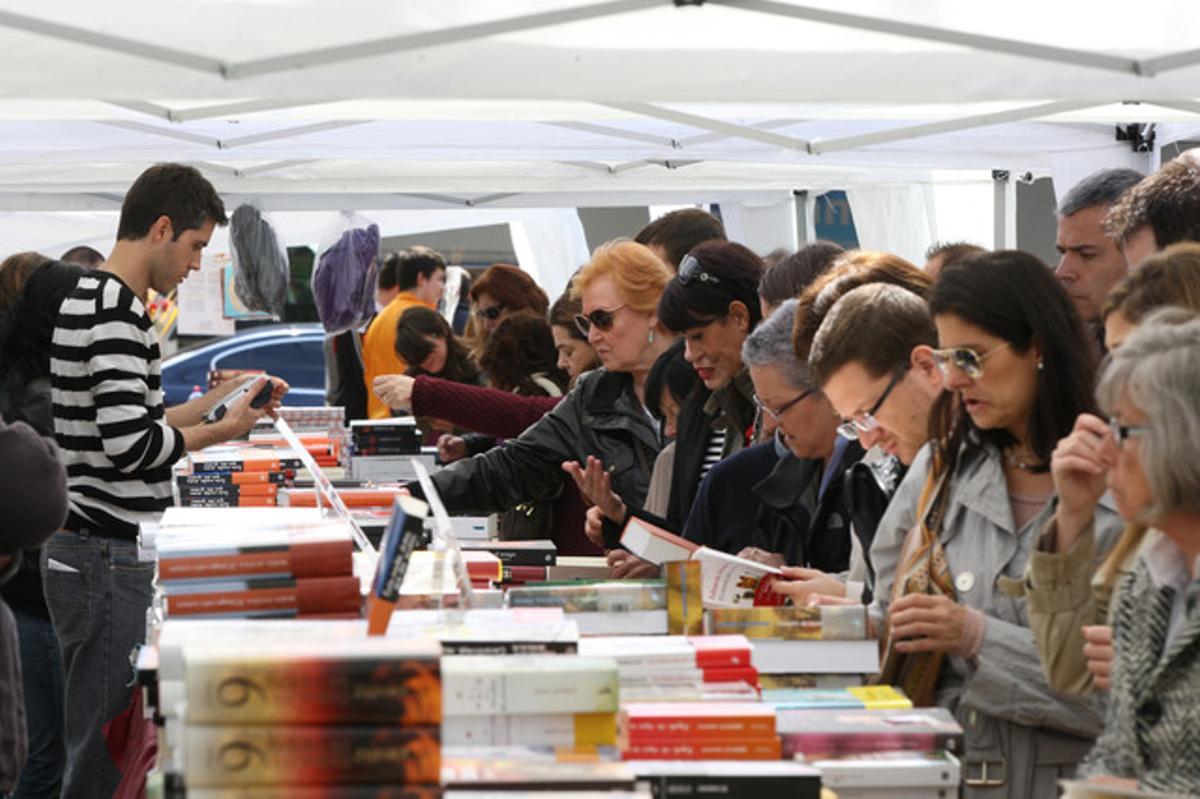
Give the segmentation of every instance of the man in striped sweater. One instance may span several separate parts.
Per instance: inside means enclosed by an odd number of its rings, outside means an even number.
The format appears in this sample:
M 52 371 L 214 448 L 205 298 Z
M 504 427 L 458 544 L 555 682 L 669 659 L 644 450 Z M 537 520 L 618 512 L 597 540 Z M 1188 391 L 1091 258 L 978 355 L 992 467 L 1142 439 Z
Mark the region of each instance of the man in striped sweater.
M 130 696 L 130 650 L 144 641 L 147 610 L 151 604 L 153 564 L 137 562 L 136 541 L 139 522 L 155 520 L 171 502 L 171 466 L 186 452 L 245 435 L 260 416 L 274 408 L 287 386 L 278 380 L 272 402 L 260 410 L 249 407 L 252 391 L 215 424 L 203 424 L 203 417 L 234 385 L 170 409 L 164 409 L 159 340 L 145 305 L 149 288 L 167 294 L 200 265 L 201 254 L 217 224 L 227 223 L 222 201 L 210 183 L 193 167 L 162 163 L 144 171 L 127 193 L 122 208 L 115 245 L 105 265 L 83 277 L 60 308 L 51 350 L 52 393 L 55 433 L 67 468 L 70 510 L 64 528 L 43 547 L 44 588 L 66 671 L 66 726 L 67 766 L 62 785 L 63 798 L 110 796 L 121 778 L 106 749 L 102 726 L 126 707 Z

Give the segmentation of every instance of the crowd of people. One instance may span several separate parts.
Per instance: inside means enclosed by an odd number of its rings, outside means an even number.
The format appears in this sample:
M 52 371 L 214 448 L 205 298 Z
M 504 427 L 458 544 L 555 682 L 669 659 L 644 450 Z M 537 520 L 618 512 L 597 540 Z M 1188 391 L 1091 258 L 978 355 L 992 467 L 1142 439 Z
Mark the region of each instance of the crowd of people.
M 660 569 L 619 546 L 621 528 L 636 516 L 700 544 L 780 568 L 778 589 L 796 604 L 864 604 L 884 657 L 880 681 L 899 686 L 918 704 L 949 708 L 965 729 L 965 797 L 1054 797 L 1059 780 L 1076 774 L 1160 791 L 1200 792 L 1200 738 L 1193 731 L 1200 688 L 1200 256 L 1200 161 L 1187 152 L 1147 177 L 1123 168 L 1098 172 L 1065 193 L 1057 211 L 1059 263 L 962 242 L 934 245 L 921 267 L 893 254 L 817 242 L 766 258 L 727 238 L 719 218 L 699 209 L 678 210 L 597 249 L 554 302 L 520 267 L 496 263 L 463 288 L 472 310 L 466 322 L 442 306 L 448 263 L 436 251 L 419 246 L 381 258 L 374 319 L 329 350 L 332 384 L 352 419 L 413 414 L 445 465 L 432 480 L 451 514 L 499 514 L 505 539 L 552 538 L 561 554 L 606 555 L 612 579 L 655 576 Z M 188 274 L 225 211 L 212 186 L 192 167 L 160 165 L 144 172 L 126 196 L 113 252 L 99 264 L 20 253 L 0 264 L 1 464 L 27 452 L 30 467 L 2 483 L 17 519 L 0 540 L 0 582 L 8 575 L 0 620 L 0 788 L 22 796 L 107 796 L 119 776 L 104 748 L 103 727 L 128 703 L 129 652 L 142 636 L 152 576 L 132 550 L 137 526 L 170 503 L 170 467 L 186 451 L 240 436 L 287 393 L 281 380 L 265 409 L 239 402 L 218 425 L 199 424 L 222 390 L 164 409 L 159 344 L 144 307 L 148 288 L 167 292 Z

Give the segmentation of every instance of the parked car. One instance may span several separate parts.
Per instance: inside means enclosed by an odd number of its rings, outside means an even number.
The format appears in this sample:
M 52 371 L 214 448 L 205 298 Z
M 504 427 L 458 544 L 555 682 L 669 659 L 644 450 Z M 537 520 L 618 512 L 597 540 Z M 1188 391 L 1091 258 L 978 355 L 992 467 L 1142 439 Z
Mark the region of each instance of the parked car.
M 218 369 L 259 369 L 288 381 L 291 389 L 283 404 L 291 406 L 325 406 L 325 365 L 322 347 L 324 332 L 321 324 L 281 324 L 248 329 L 229 337 L 187 348 L 165 359 L 162 368 L 162 381 L 165 405 L 170 406 L 185 402 L 195 387 L 207 390 L 210 371 Z

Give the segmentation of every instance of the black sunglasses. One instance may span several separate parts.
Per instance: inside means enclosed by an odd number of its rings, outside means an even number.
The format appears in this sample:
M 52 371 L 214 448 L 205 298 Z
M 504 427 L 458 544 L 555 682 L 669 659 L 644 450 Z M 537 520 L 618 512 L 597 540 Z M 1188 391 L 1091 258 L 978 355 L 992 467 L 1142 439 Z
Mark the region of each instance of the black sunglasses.
M 680 263 L 678 274 L 679 284 L 685 287 L 695 282 L 719 284 L 720 280 L 715 276 L 705 271 L 697 259 L 690 255 L 686 255 Z
M 611 330 L 614 324 L 616 312 L 625 307 L 625 303 L 610 309 L 597 309 L 588 314 L 580 314 L 573 316 L 576 326 L 586 339 L 592 326 L 603 332 Z
M 496 321 L 503 312 L 504 306 L 502 305 L 497 305 L 482 309 L 476 309 L 475 313 L 477 317 L 484 318 L 490 321 Z

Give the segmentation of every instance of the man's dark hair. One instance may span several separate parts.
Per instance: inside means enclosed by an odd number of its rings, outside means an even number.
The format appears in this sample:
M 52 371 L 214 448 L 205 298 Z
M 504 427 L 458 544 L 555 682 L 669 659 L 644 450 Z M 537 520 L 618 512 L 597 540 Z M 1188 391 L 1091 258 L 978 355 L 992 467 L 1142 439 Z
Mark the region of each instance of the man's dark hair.
M 1151 227 L 1159 250 L 1179 241 L 1200 241 L 1200 166 L 1187 159 L 1177 159 L 1166 164 L 1130 189 L 1111 207 L 1105 220 L 1106 231 L 1121 246 L 1136 231 L 1147 226 Z
M 849 363 L 858 362 L 873 379 L 894 373 L 909 361 L 913 348 L 922 345 L 936 347 L 939 338 L 925 298 L 897 285 L 885 283 L 872 283 L 860 286 L 841 296 L 825 316 L 813 340 L 808 361 L 810 377 L 818 386 L 823 386 L 832 376 Z
M 103 265 L 106 259 L 100 252 L 91 247 L 84 245 L 80 245 L 70 249 L 61 256 L 60 261 L 76 264 L 89 269 L 94 269 Z
M 1139 172 L 1128 168 L 1116 168 L 1100 170 L 1083 179 L 1069 190 L 1060 203 L 1058 211 L 1060 217 L 1068 217 L 1080 211 L 1099 206 L 1108 207 L 1113 205 L 1131 188 L 1145 177 Z
M 117 233 L 117 240 L 139 240 L 146 236 L 155 222 L 162 216 L 169 217 L 175 241 L 186 231 L 199 229 L 209 222 L 223 226 L 228 223 L 224 205 L 212 184 L 194 167 L 179 164 L 163 163 L 150 167 L 139 176 L 127 192 L 123 201 Z
M 761 308 L 757 293 L 763 270 L 762 260 L 757 254 L 740 244 L 723 241 L 711 241 L 696 246 L 688 254 L 696 260 L 702 273 L 713 279 L 694 278 L 685 286 L 677 275 L 665 287 L 658 306 L 658 318 L 666 329 L 678 333 L 706 325 L 726 315 L 732 302 L 739 301 L 746 305 L 749 312 L 750 330 L 761 320 Z
M 649 247 L 654 246 L 663 248 L 671 268 L 676 271 L 684 256 L 700 243 L 712 240 L 726 241 L 725 230 L 720 220 L 712 214 L 699 209 L 690 208 L 673 211 L 649 223 L 635 235 L 634 241 Z
M 1008 343 L 1012 351 L 1021 355 L 1037 344 L 1044 366 L 1037 371 L 1037 394 L 1029 425 L 1030 444 L 1037 459 L 1035 470 L 1045 472 L 1049 467 L 1051 453 L 1059 440 L 1070 433 L 1079 413 L 1094 412 L 1095 363 L 1082 322 L 1069 296 L 1046 265 L 1032 254 L 1010 250 L 987 253 L 943 272 L 933 289 L 929 307 L 933 317 L 948 313 Z M 980 430 L 960 407 L 955 391 L 946 391 L 936 401 L 930 416 L 930 436 L 934 443 L 938 475 L 954 469 L 962 447 L 975 448 L 988 441 L 1001 450 L 1015 442 L 1007 431 L 996 429 Z
M 396 288 L 398 280 L 398 272 L 397 268 L 400 260 L 400 252 L 394 251 L 387 254 L 380 263 L 377 273 L 377 288 L 381 290 L 387 290 Z
M 395 285 L 403 292 L 417 287 L 418 275 L 423 275 L 427 280 L 439 269 L 445 270 L 446 264 L 444 257 L 436 251 L 430 248 L 421 246 L 414 247 L 394 253 L 389 258 L 395 257 Z M 381 271 L 380 280 L 380 288 L 390 288 L 382 285 L 383 276 Z
M 825 272 L 844 251 L 840 245 L 826 241 L 817 241 L 806 245 L 796 252 L 782 259 L 766 269 L 760 282 L 758 291 L 761 298 L 771 306 L 777 306 L 788 299 L 798 298 L 803 291 L 818 277 Z

